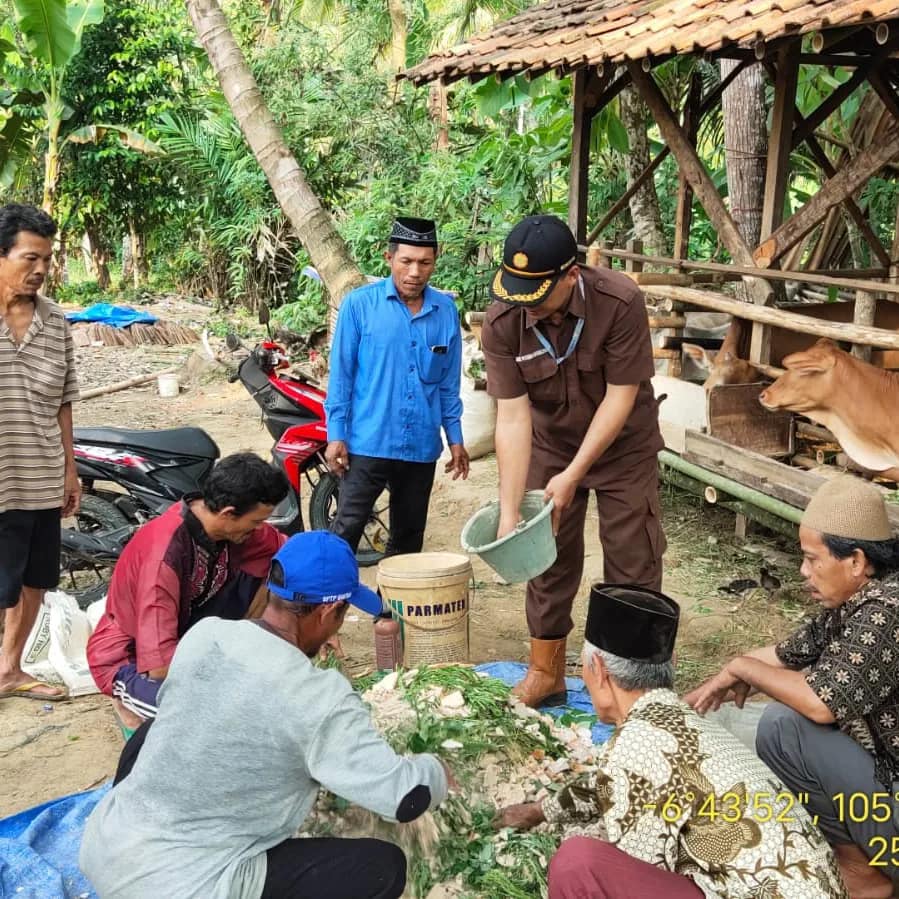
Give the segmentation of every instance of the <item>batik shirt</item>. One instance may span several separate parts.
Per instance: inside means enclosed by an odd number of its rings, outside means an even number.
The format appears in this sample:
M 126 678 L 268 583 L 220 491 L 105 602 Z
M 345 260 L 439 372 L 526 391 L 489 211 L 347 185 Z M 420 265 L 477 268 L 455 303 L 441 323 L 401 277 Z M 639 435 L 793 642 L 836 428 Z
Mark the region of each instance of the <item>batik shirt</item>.
M 842 606 L 821 612 L 776 646 L 777 656 L 786 667 L 795 670 L 808 669 L 805 679 L 832 714 L 837 724 L 875 756 L 875 775 L 889 790 L 899 778 L 899 572 L 881 580 L 871 580 Z
M 732 899 L 815 899 L 846 896 L 832 852 L 805 809 L 753 753 L 723 728 L 699 716 L 670 690 L 660 689 L 641 695 L 606 746 L 597 770 L 545 800 L 542 807 L 548 821 L 588 821 L 602 818 L 610 842 L 634 858 L 691 878 L 705 896 Z

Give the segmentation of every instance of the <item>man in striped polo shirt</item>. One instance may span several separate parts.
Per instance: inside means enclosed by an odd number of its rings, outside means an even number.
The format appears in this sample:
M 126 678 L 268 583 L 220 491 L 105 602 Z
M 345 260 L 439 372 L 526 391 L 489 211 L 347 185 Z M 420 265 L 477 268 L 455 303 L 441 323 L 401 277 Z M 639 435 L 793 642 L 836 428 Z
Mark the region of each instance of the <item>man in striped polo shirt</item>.
M 16 696 L 48 701 L 66 698 L 65 691 L 32 680 L 20 668 L 24 644 L 34 624 L 46 590 L 58 585 L 60 561 L 60 517 L 75 514 L 80 502 L 80 488 L 73 452 L 72 403 L 78 397 L 73 344 L 62 310 L 38 293 L 50 268 L 56 224 L 48 214 L 32 206 L 10 204 L 0 207 L 0 605 L 5 617 L 0 658 L 0 699 Z

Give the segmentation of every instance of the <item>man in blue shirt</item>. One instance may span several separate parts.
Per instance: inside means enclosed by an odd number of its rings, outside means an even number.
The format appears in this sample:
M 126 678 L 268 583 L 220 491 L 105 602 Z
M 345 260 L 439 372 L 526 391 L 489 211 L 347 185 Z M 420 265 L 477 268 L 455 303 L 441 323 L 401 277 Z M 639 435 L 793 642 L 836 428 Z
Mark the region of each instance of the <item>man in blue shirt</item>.
M 390 491 L 390 527 L 389 554 L 421 552 L 436 462 L 442 451 L 441 426 L 452 454 L 445 471 L 466 479 L 470 465 L 461 430 L 461 336 L 458 313 L 450 297 L 427 285 L 435 266 L 438 248 L 434 221 L 414 218 L 396 219 L 385 256 L 392 274 L 383 280 L 350 292 L 341 305 L 332 345 L 326 414 L 329 441 L 325 456 L 330 470 L 342 479 L 337 514 L 331 528 L 356 550 L 375 502 L 386 486 Z

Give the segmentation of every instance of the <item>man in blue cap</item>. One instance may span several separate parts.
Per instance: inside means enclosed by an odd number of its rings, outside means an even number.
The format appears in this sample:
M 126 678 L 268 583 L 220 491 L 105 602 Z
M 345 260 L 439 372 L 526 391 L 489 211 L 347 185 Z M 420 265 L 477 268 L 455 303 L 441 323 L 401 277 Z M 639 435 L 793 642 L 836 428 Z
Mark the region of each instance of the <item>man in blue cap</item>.
M 203 619 L 181 639 L 162 689 L 157 717 L 144 725 L 126 746 L 115 786 L 98 805 L 88 821 L 80 854 L 81 867 L 103 899 L 167 896 L 239 899 L 310 896 L 320 899 L 394 899 L 403 893 L 406 879 L 406 858 L 398 847 L 375 839 L 293 839 L 312 808 L 321 786 L 388 819 L 409 822 L 442 802 L 448 790 L 448 771 L 434 755 L 398 756 L 373 728 L 368 711 L 345 677 L 335 670 L 314 668 L 310 659 L 340 628 L 349 604 L 375 616 L 382 609 L 378 595 L 360 583 L 354 554 L 345 540 L 326 532 L 307 532 L 293 536 L 274 557 L 268 581 L 269 602 L 260 620 Z

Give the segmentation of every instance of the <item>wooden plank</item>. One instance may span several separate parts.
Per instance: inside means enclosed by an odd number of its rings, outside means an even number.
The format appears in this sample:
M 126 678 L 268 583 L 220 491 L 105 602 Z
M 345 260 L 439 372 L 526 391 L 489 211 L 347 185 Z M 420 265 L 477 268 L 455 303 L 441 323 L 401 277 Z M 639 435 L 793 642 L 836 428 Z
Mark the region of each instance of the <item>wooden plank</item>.
M 671 147 L 681 171 L 692 186 L 708 217 L 727 250 L 739 264 L 753 265 L 752 254 L 724 203 L 714 183 L 675 117 L 661 91 L 650 73 L 644 72 L 638 63 L 628 61 L 627 66 L 634 84 L 649 108 L 667 145 Z M 765 284 L 755 279 L 750 279 L 747 286 L 754 299 L 764 302 L 770 292 Z
M 899 332 L 835 322 L 828 322 L 774 308 L 758 306 L 746 303 L 708 291 L 668 286 L 647 286 L 644 292 L 648 295 L 716 311 L 728 313 L 742 319 L 761 322 L 801 333 L 854 343 L 865 343 L 872 346 L 888 349 L 899 349 Z
M 823 466 L 814 472 L 801 470 L 751 451 L 730 446 L 722 441 L 694 430 L 687 429 L 684 434 L 684 445 L 683 458 L 688 461 L 795 506 L 804 509 L 818 488 L 831 478 L 842 474 L 840 470 L 831 466 Z M 899 528 L 899 506 L 887 502 L 888 516 L 894 528 Z M 875 484 L 883 494 L 888 492 Z
M 751 450 L 767 457 L 783 457 L 793 454 L 793 415 L 789 412 L 770 412 L 759 404 L 758 398 L 765 384 L 759 383 L 720 385 L 713 388 L 708 394 L 708 426 L 709 434 L 731 445 Z
M 743 484 L 803 510 L 811 497 L 825 480 L 791 467 L 750 450 L 734 447 L 709 435 L 688 430 L 685 435 L 684 459 Z
M 812 274 L 805 271 L 766 269 L 729 263 L 719 263 L 689 260 L 642 254 L 641 259 L 646 263 L 674 268 L 721 273 L 729 277 L 752 275 L 774 280 L 789 281 L 839 288 L 852 291 L 864 290 L 899 298 L 899 284 L 883 282 L 830 276 L 822 274 Z M 600 251 L 607 259 L 614 258 L 627 259 L 629 255 L 626 249 L 612 247 L 610 241 L 603 241 Z
M 787 250 L 810 231 L 822 220 L 830 209 L 858 190 L 887 163 L 899 155 L 899 122 L 892 120 L 880 138 L 874 141 L 847 163 L 845 167 L 832 178 L 826 181 L 818 193 L 755 249 L 753 256 L 756 264 L 763 269 L 769 267 Z M 744 259 L 737 259 L 742 264 Z
M 889 370 L 899 370 L 899 350 L 876 350 L 872 352 L 871 362 L 878 367 Z

